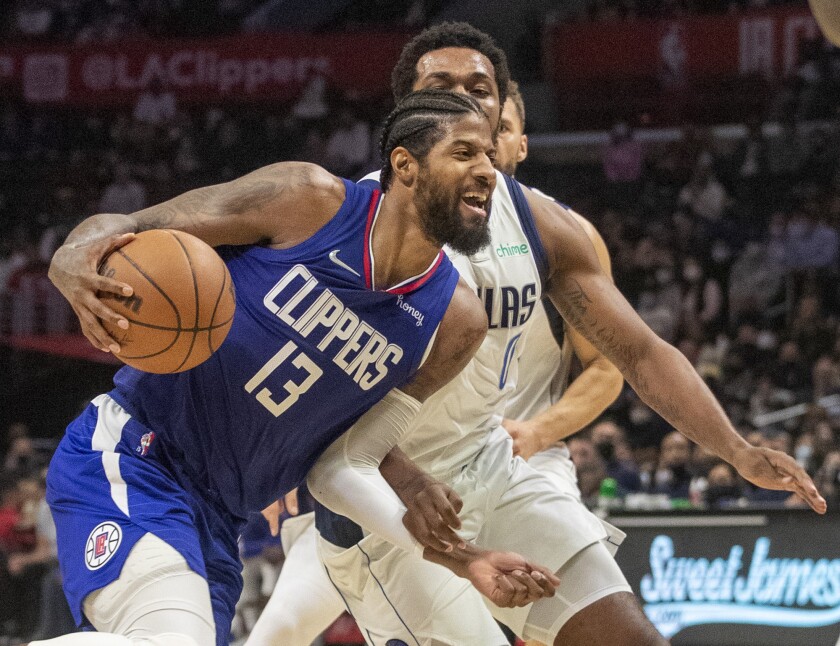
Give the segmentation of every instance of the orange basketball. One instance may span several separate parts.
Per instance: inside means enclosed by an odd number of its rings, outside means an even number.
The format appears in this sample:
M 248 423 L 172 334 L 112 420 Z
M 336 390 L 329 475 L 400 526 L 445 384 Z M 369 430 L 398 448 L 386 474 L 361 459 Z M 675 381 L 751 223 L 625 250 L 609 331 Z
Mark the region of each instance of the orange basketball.
M 840 46 L 840 2 L 837 0 L 809 0 L 810 7 L 815 18 L 826 38 L 836 46 Z
M 130 322 L 127 331 L 103 321 L 104 326 L 121 347 L 121 352 L 116 356 L 127 364 L 143 371 L 154 373 L 175 373 L 190 369 L 205 361 L 223 342 L 232 324 L 235 307 L 234 288 L 228 269 L 218 254 L 208 245 L 192 235 L 177 230 L 151 230 L 138 234 L 134 240 L 108 255 L 100 266 L 99 273 L 130 285 L 135 292 L 130 298 L 109 294 L 100 294 L 100 299 Z

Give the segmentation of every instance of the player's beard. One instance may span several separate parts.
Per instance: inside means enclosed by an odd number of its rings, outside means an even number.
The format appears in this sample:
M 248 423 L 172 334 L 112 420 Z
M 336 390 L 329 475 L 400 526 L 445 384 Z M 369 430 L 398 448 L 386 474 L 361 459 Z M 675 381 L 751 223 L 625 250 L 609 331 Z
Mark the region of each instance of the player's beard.
M 421 167 L 417 180 L 414 201 L 420 217 L 420 224 L 427 238 L 441 245 L 446 244 L 459 253 L 472 256 L 490 243 L 489 218 L 466 222 L 460 211 L 461 193 L 446 194 L 440 183 L 433 182 L 428 169 Z M 486 207 L 489 216 L 490 203 L 488 199 Z

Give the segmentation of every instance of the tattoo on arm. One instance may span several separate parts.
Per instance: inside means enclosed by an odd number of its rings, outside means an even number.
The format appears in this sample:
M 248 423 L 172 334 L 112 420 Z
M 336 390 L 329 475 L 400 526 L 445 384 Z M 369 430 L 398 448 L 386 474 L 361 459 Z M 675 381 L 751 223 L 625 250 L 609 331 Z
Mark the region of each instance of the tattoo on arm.
M 261 169 L 227 184 L 210 186 L 192 190 L 165 202 L 140 212 L 143 216 L 143 228 L 165 228 L 179 221 L 191 224 L 208 217 L 223 217 L 259 211 L 278 198 L 291 186 L 313 186 L 312 169 L 305 165 L 301 165 L 280 171 L 269 167 Z
M 590 309 L 593 302 L 579 282 L 574 280 L 574 287 L 562 294 L 566 305 L 564 313 L 569 323 L 581 332 L 586 338 L 618 367 L 640 396 L 662 415 L 672 421 L 680 419 L 679 408 L 672 399 L 664 396 L 651 385 L 639 367 L 639 362 L 643 358 L 644 350 L 624 340 L 621 333 L 612 327 L 600 324 L 592 316 Z

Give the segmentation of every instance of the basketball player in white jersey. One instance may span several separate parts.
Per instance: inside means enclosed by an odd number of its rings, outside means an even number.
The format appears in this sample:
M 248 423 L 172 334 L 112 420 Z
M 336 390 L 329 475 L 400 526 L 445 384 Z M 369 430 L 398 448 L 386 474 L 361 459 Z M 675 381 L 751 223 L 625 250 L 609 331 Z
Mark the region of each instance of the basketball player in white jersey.
M 640 609 L 605 544 L 609 537 L 603 525 L 550 477 L 512 456 L 513 442 L 502 425 L 509 395 L 516 389 L 520 335 L 544 289 L 565 318 L 619 368 L 641 397 L 680 431 L 733 464 L 744 477 L 762 487 L 795 491 L 821 513 L 826 507 L 810 479 L 788 455 L 752 447 L 739 437 L 698 375 L 678 351 L 655 336 L 621 296 L 603 270 L 587 236 L 570 211 L 499 173 L 493 200 L 490 248 L 471 256 L 451 255 L 463 278 L 476 290 L 488 313 L 490 330 L 474 359 L 451 383 L 424 404 L 410 431 L 379 468 L 410 509 L 403 521 L 409 528 L 424 527 L 423 503 L 415 503 L 423 476 L 416 472 L 416 465 L 450 485 L 462 499 L 460 536 L 497 549 L 512 549 L 555 568 L 560 582 L 556 595 L 513 611 L 492 607 L 492 615 L 523 637 L 549 644 L 638 645 L 666 643 Z M 371 645 L 508 644 L 475 591 L 442 570 L 319 508 L 316 513 L 322 561 Z M 421 87 L 441 87 L 472 94 L 497 124 L 508 78 L 504 56 L 486 35 L 464 24 L 443 24 L 426 30 L 406 46 L 392 78 L 396 97 Z M 360 515 L 329 475 L 343 460 L 340 440 L 310 472 L 311 493 L 328 508 L 349 516 Z
M 506 410 L 505 426 L 514 439 L 514 453 L 523 456 L 537 469 L 554 475 L 571 494 L 579 499 L 574 466 L 561 439 L 579 430 L 598 416 L 619 395 L 623 382 L 622 374 L 581 335 L 559 321 L 564 337 L 561 347 L 552 332 L 545 306 L 540 301 L 526 327 L 519 364 L 523 367 L 519 382 Z M 286 559 L 275 589 L 246 642 L 246 646 L 307 646 L 337 618 L 345 608 L 343 601 L 317 558 L 314 513 L 288 518 L 282 525 L 281 534 Z M 527 137 L 524 133 L 525 108 L 516 82 L 510 81 L 496 144 L 496 167 L 513 177 L 517 166 L 527 155 Z M 604 271 L 610 273 L 609 254 L 601 237 L 588 221 L 576 215 L 593 244 Z M 567 389 L 573 353 L 581 362 L 584 370 Z M 617 547 L 624 535 L 615 528 L 605 524 L 612 544 Z M 284 507 L 297 510 L 297 499 L 288 495 Z

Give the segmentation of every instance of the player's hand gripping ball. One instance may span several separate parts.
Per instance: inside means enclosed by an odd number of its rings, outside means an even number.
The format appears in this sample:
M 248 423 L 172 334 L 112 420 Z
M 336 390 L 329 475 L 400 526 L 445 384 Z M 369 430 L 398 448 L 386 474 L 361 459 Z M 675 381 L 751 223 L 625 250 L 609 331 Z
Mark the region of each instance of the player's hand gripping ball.
M 138 234 L 134 240 L 108 255 L 100 265 L 99 274 L 127 283 L 135 292 L 129 297 L 100 293 L 103 302 L 129 321 L 127 331 L 103 320 L 103 326 L 120 345 L 122 350 L 116 356 L 127 364 L 143 371 L 154 373 L 173 373 L 188 370 L 207 360 L 222 344 L 232 324 L 235 308 L 235 294 L 233 284 L 225 263 L 211 247 L 192 235 L 177 230 L 150 230 Z
M 836 46 L 840 47 L 840 0 L 809 0 L 811 10 L 818 24 L 826 38 Z

